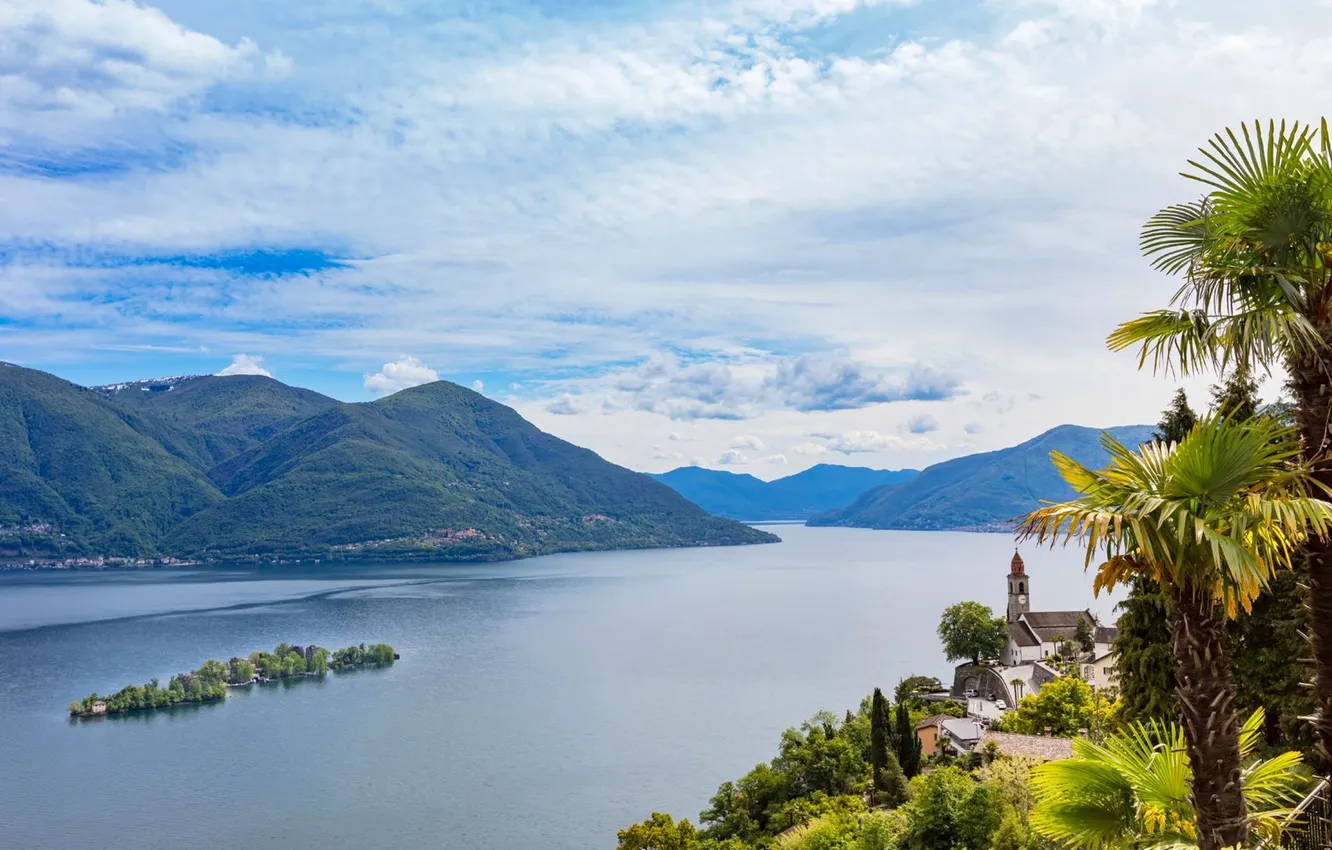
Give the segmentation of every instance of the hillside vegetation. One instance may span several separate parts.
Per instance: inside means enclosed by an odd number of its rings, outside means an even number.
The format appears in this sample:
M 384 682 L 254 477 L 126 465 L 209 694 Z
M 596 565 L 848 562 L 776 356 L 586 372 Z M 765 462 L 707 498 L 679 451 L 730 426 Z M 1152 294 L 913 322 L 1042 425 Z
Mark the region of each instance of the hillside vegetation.
M 500 559 L 579 549 L 736 544 L 775 541 L 774 536 L 706 513 L 651 477 L 627 470 L 534 428 L 510 409 L 447 381 L 420 386 L 372 403 L 345 404 L 259 376 L 199 377 L 86 389 L 42 372 L 6 365 L 0 369 L 0 558 L 83 555 L 208 557 L 285 556 L 380 558 Z

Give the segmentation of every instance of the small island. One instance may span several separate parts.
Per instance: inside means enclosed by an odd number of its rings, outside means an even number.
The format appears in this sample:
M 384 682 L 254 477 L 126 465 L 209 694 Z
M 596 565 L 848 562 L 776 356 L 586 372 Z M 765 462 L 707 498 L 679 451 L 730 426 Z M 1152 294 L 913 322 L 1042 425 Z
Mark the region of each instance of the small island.
M 234 657 L 225 662 L 210 658 L 193 671 L 172 676 L 165 688 L 156 678 L 143 685 L 128 685 L 112 695 L 102 696 L 96 693 L 70 703 L 68 709 L 72 717 L 92 717 L 173 707 L 180 704 L 212 702 L 224 699 L 228 687 L 243 687 L 286 678 L 323 676 L 331 669 L 335 671 L 370 666 L 391 665 L 399 656 L 389 644 L 354 645 L 333 651 L 315 645 L 301 646 L 283 642 L 271 652 L 255 651 L 246 658 Z

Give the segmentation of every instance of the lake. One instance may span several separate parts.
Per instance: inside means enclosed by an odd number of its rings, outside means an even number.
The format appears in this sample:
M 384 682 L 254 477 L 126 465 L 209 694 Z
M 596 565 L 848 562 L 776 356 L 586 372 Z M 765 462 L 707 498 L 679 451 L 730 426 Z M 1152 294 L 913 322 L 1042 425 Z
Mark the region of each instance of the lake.
M 1002 613 L 1012 540 L 1003 535 L 777 527 L 782 544 L 752 547 L 571 554 L 501 564 L 0 573 L 0 848 L 166 848 L 238 845 L 260 848 L 435 848 L 577 850 L 614 847 L 616 830 L 657 810 L 695 819 L 717 786 L 774 755 L 779 732 L 823 708 L 844 712 L 877 685 L 886 690 L 907 674 L 949 675 L 934 632 L 941 609 L 956 600 L 977 598 Z M 190 669 L 207 658 L 246 654 L 285 641 L 336 647 L 359 642 L 390 642 L 403 656 L 393 667 L 232 691 L 224 703 L 79 722 L 64 715 L 69 700 Z M 1024 549 L 1034 610 L 1088 607 L 1112 620 L 1112 600 L 1094 600 L 1078 552 Z

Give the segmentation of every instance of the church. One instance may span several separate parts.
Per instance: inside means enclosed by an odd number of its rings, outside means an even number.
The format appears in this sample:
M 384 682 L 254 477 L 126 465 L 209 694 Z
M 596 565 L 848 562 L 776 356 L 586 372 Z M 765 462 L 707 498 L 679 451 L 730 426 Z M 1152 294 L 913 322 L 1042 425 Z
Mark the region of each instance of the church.
M 1000 658 L 975 664 L 967 661 L 956 668 L 949 698 L 965 701 L 969 717 L 983 721 L 1000 716 L 1025 696 L 1038 693 L 1043 685 L 1068 673 L 1068 666 L 1055 664 L 1052 657 L 1068 651 L 1067 644 L 1074 644 L 1073 656 L 1066 661 L 1077 660 L 1076 674 L 1094 688 L 1113 688 L 1117 686 L 1117 669 L 1112 645 L 1118 630 L 1104 625 L 1089 611 L 1031 611 L 1032 586 L 1019 553 L 1014 553 L 1007 578 L 1006 645 Z M 1093 645 L 1091 652 L 1075 646 L 1079 625 L 1083 623 Z
M 1059 655 L 1062 643 L 1074 641 L 1080 623 L 1084 623 L 1096 646 L 1090 657 L 1099 659 L 1109 654 L 1117 631 L 1114 627 L 1102 625 L 1089 610 L 1031 612 L 1031 583 L 1020 555 L 1015 551 L 1007 580 L 1007 611 L 1008 639 L 1001 662 L 1007 668 L 1044 660 L 1053 655 Z M 1078 656 L 1086 655 L 1079 649 Z

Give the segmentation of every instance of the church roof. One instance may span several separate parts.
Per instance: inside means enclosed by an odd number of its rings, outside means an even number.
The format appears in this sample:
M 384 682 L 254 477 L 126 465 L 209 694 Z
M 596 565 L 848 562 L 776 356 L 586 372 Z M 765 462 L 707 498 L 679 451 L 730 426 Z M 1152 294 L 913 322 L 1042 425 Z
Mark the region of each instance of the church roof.
M 1025 624 L 1019 622 L 1008 624 L 1009 634 L 1012 640 L 1019 646 L 1038 646 L 1040 641 Z
M 1073 641 L 1079 621 L 1085 622 L 1088 627 L 1095 628 L 1095 621 L 1087 611 L 1057 611 L 1053 612 L 1027 612 L 1021 618 L 1042 643 L 1052 642 L 1060 636 L 1067 640 Z
M 1019 553 L 1016 551 L 1010 563 L 1011 573 L 1014 575 L 1025 574 L 1025 564 Z
M 1097 643 L 1111 643 L 1117 638 L 1117 627 L 1101 626 L 1097 626 L 1094 631 L 1094 638 Z

